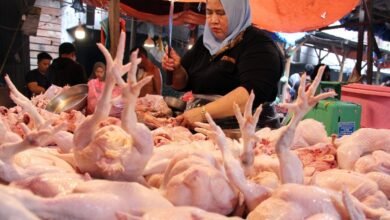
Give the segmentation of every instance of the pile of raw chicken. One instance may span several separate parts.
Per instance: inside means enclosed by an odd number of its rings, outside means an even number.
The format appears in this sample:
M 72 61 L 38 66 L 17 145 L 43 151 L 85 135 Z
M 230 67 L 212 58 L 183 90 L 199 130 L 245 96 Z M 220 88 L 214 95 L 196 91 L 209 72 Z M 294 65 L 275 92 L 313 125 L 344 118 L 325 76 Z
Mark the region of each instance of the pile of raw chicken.
M 256 131 L 256 126 L 261 110 L 261 106 L 252 114 L 253 93 L 244 109 L 233 107 L 243 136 L 240 140 L 233 140 L 226 137 L 220 127 L 216 125 L 210 115 L 206 114 L 208 123 L 197 123 L 197 135 L 184 128 L 167 124 L 152 131 L 137 119 L 136 108 L 140 90 L 151 78 L 137 82 L 135 74 L 139 60 L 136 53 L 131 54 L 131 63 L 122 65 L 125 36 L 122 32 L 115 60 L 102 45 L 97 45 L 105 56 L 107 63 L 106 87 L 94 113 L 86 117 L 78 111 L 56 115 L 39 108 L 17 91 L 10 79 L 6 78 L 11 90 L 11 97 L 18 106 L 10 109 L 1 108 L 0 117 L 0 219 L 132 219 L 136 220 L 185 219 L 286 219 L 290 220 L 301 219 L 390 219 L 389 199 L 390 195 L 390 130 L 362 128 L 351 135 L 340 138 L 328 137 L 322 124 L 312 120 L 302 120 L 303 116 L 320 100 L 335 95 L 331 92 L 315 95 L 323 70 L 322 69 L 307 91 L 300 87 L 297 102 L 281 105 L 294 114 L 288 125 L 276 130 L 264 129 Z M 111 93 L 116 84 L 121 86 L 124 106 L 120 120 L 109 117 L 112 100 Z M 127 81 L 122 80 L 122 74 L 128 72 Z M 305 79 L 300 83 L 305 86 Z

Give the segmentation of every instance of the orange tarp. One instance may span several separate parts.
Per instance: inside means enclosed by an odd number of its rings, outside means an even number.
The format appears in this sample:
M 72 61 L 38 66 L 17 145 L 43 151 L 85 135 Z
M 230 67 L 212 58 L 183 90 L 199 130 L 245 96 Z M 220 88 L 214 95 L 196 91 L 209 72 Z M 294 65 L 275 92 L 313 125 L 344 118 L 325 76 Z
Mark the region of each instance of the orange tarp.
M 361 0 L 250 0 L 252 12 L 253 23 L 262 28 L 270 31 L 279 32 L 300 32 L 312 30 L 327 26 L 342 18 L 354 9 Z
M 313 30 L 327 26 L 342 18 L 355 8 L 361 0 L 250 0 L 253 22 L 256 26 L 270 31 L 279 32 L 299 32 Z M 135 17 L 138 19 L 160 25 L 168 25 L 168 9 L 165 14 L 157 13 L 147 13 L 135 9 L 124 3 L 121 3 L 121 10 L 124 14 Z M 174 14 L 174 24 L 177 25 L 186 23 L 193 24 L 204 24 L 205 20 L 205 16 L 189 10 L 185 10 Z M 84 0 L 88 4 L 105 8 L 108 0 Z M 205 2 L 205 0 L 175 0 L 175 2 Z M 142 4 L 148 4 L 148 0 L 144 0 Z M 168 0 L 160 0 L 166 5 Z

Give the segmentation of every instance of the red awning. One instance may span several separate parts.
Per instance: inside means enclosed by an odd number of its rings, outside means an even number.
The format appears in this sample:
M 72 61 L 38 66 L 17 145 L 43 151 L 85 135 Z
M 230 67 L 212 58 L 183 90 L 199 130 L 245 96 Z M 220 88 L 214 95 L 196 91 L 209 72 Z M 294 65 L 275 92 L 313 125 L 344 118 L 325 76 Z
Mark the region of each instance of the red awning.
M 252 11 L 253 23 L 259 27 L 270 31 L 279 32 L 298 32 L 314 30 L 326 26 L 333 23 L 349 13 L 357 6 L 360 0 L 250 0 Z M 159 25 L 168 25 L 168 20 L 169 6 L 170 2 L 167 0 L 121 0 L 121 12 L 132 17 Z M 203 3 L 199 13 L 199 2 L 205 2 L 205 0 L 175 0 L 175 6 L 174 25 L 187 24 L 205 24 L 204 5 Z M 96 7 L 107 8 L 107 0 L 84 0 L 88 4 Z

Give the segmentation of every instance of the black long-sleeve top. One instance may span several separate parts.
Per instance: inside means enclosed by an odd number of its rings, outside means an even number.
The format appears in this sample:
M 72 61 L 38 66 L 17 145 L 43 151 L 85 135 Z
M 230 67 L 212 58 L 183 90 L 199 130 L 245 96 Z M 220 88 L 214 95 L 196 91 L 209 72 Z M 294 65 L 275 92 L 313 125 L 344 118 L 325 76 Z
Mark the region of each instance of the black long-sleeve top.
M 211 56 L 208 50 L 203 46 L 203 37 L 200 37 L 192 49 L 183 56 L 181 63 L 189 75 L 187 86 L 182 91 L 191 91 L 198 94 L 215 94 L 224 95 L 241 86 L 248 90 L 248 94 L 252 89 L 255 94 L 254 108 L 262 103 L 275 101 L 278 89 L 278 82 L 282 74 L 284 66 L 284 61 L 281 53 L 279 49 L 269 36 L 263 31 L 252 26 L 247 28 L 240 39 L 230 48 L 213 56 Z
M 51 83 L 58 86 L 62 87 L 66 85 L 74 86 L 72 85 L 74 85 L 87 83 L 87 79 L 85 71 L 83 67 L 78 63 L 68 58 L 61 58 L 61 57 L 54 60 L 53 61 L 53 62 L 50 66 L 48 72 L 48 78 Z

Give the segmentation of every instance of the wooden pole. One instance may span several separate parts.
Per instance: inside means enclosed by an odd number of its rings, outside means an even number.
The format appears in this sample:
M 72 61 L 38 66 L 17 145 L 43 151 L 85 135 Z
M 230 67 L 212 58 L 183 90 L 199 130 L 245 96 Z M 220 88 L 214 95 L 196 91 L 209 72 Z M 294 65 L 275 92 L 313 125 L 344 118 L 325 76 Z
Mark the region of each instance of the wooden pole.
M 115 57 L 119 40 L 120 31 L 119 22 L 119 8 L 120 0 L 110 0 L 109 7 L 109 23 L 110 43 L 110 52 L 113 58 Z

